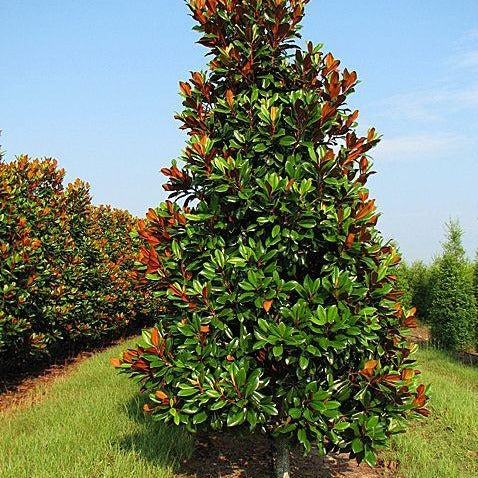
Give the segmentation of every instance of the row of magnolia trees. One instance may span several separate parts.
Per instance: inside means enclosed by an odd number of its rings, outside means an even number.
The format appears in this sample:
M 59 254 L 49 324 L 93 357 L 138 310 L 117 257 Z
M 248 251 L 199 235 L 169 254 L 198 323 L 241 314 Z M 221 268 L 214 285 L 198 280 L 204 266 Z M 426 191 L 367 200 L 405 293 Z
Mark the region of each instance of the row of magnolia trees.
M 478 349 L 478 252 L 474 263 L 468 259 L 462 244 L 462 230 L 457 222 L 452 221 L 447 224 L 447 235 L 441 255 L 435 258 L 431 265 L 426 265 L 420 261 L 409 265 L 402 263 L 398 269 L 398 285 L 405 292 L 402 301 L 407 308 L 413 305 L 417 308 L 417 314 L 423 322 L 430 326 L 432 341 L 434 345 L 452 350 L 467 351 Z
M 127 212 L 109 207 L 92 205 L 88 184 L 79 180 L 64 186 L 64 170 L 58 168 L 55 159 L 37 160 L 22 156 L 9 163 L 0 160 L 0 362 L 6 363 L 12 360 L 33 358 L 67 349 L 72 346 L 82 346 L 107 338 L 113 338 L 146 321 L 154 312 L 154 302 L 146 292 L 137 292 L 131 273 L 140 238 L 129 235 L 135 229 L 136 219 Z

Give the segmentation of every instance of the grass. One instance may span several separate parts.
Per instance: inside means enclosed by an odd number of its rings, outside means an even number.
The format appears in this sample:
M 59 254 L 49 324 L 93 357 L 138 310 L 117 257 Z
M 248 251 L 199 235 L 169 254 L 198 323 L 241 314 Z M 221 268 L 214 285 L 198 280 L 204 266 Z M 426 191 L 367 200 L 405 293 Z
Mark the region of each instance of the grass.
M 179 462 L 192 455 L 192 441 L 177 429 L 158 426 L 143 415 L 141 404 L 137 397 L 137 387 L 122 376 L 118 376 L 109 364 L 109 358 L 125 348 L 125 343 L 111 350 L 98 354 L 79 365 L 71 374 L 59 379 L 47 389 L 36 389 L 35 394 L 46 394 L 40 402 L 28 408 L 0 413 L 0 478 L 101 478 L 105 477 L 172 478 Z M 416 423 L 410 432 L 396 439 L 388 458 L 399 460 L 399 475 L 408 478 L 472 478 L 478 475 L 478 369 L 464 366 L 440 352 L 432 350 L 422 350 L 419 355 L 424 381 L 433 383 L 432 414 L 428 420 Z
M 443 352 L 432 349 L 419 351 L 420 368 L 423 373 L 423 381 L 432 384 L 432 391 L 430 404 L 431 414 L 428 419 L 415 423 L 408 433 L 395 438 L 390 457 L 399 461 L 399 475 L 406 478 L 478 478 L 478 369 L 461 364 Z
M 109 357 L 118 355 L 126 343 L 96 355 L 82 363 L 71 374 L 61 378 L 51 385 L 44 399 L 27 409 L 0 413 L 0 478 L 100 478 L 139 477 L 171 478 L 177 462 L 191 455 L 192 442 L 177 429 L 161 427 L 144 416 L 137 394 L 137 387 L 124 376 L 119 376 L 109 363 Z M 38 389 L 34 393 L 43 394 L 46 390 Z

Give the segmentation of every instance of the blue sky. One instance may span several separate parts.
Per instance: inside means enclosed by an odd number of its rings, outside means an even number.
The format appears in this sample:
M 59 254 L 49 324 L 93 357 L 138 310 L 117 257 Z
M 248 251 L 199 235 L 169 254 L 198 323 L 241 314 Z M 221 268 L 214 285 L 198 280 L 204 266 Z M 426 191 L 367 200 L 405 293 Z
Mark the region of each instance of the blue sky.
M 195 43 L 198 35 L 191 30 L 193 23 L 182 0 L 41 0 L 4 0 L 0 2 L 0 127 L 3 131 L 0 142 L 8 160 L 21 153 L 56 157 L 72 179 L 78 177 L 90 182 L 95 202 L 111 204 L 142 216 L 147 208 L 165 199 L 159 170 L 177 157 L 185 142 L 172 115 L 181 108 L 177 82 L 188 77 L 188 71 L 205 67 L 204 49 Z M 383 214 L 378 225 L 386 238 L 396 238 L 407 260 L 428 260 L 440 251 L 444 220 L 458 217 L 465 231 L 464 242 L 471 257 L 478 246 L 478 1 L 410 0 L 311 0 L 302 32 L 304 39 L 322 43 L 350 69 L 356 69 L 361 80 L 357 93 L 350 98 L 349 106 L 360 109 L 359 121 L 363 128 L 374 125 L 384 136 L 382 144 L 373 151 L 376 173 L 369 185 Z

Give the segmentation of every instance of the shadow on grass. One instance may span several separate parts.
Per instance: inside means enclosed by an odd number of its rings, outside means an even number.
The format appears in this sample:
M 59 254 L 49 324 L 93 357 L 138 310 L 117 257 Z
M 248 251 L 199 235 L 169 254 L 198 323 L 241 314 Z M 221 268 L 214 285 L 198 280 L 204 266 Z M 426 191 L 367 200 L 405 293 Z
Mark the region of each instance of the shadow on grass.
M 229 477 L 239 478 L 258 477 L 264 478 L 270 476 L 270 446 L 263 437 L 252 437 L 239 438 L 229 433 L 213 435 L 200 435 L 193 438 L 185 432 L 172 425 L 168 426 L 153 421 L 150 416 L 143 411 L 143 405 L 147 401 L 146 397 L 138 396 L 128 401 L 124 408 L 128 417 L 141 425 L 141 431 L 128 435 L 121 440 L 120 447 L 125 451 L 138 453 L 145 459 L 158 466 L 171 467 L 179 476 L 184 477 L 206 478 Z
M 143 406 L 146 401 L 145 397 L 137 396 L 128 401 L 125 406 L 125 411 L 128 417 L 141 425 L 141 431 L 129 434 L 122 439 L 119 444 L 122 449 L 131 452 L 139 453 L 143 458 L 156 465 L 167 468 L 179 469 L 181 463 L 192 455 L 193 451 L 193 441 L 190 436 L 186 433 L 174 426 L 169 426 L 155 422 L 143 410 Z
M 250 435 L 241 437 L 229 432 L 217 434 L 199 435 L 194 439 L 186 433 L 174 426 L 168 426 L 154 422 L 143 410 L 145 399 L 140 396 L 129 401 L 126 406 L 127 415 L 142 426 L 142 431 L 126 436 L 120 443 L 121 449 L 138 453 L 147 460 L 156 465 L 171 468 L 180 476 L 184 478 L 267 478 L 272 476 L 272 449 L 270 441 L 262 435 Z M 357 467 L 346 455 L 332 455 L 324 459 L 313 453 L 305 459 L 299 450 L 293 452 L 291 458 L 291 475 L 297 478 L 330 478 L 334 477 L 365 478 L 381 476 L 366 466 Z

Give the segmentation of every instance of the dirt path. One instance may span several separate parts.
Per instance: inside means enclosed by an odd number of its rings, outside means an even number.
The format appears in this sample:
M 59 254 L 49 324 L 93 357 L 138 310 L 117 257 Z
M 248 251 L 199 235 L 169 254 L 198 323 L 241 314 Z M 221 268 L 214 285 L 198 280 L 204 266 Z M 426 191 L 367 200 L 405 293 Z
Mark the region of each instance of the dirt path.
M 111 341 L 104 345 L 85 351 L 78 352 L 49 361 L 35 363 L 31 368 L 20 368 L 12 366 L 0 369 L 0 412 L 5 411 L 9 411 L 15 409 L 28 407 L 39 401 L 48 393 L 48 389 L 51 384 L 57 380 L 68 375 L 81 363 L 95 354 L 99 353 L 128 339 L 130 337 Z
M 48 393 L 48 386 L 60 378 L 68 375 L 82 362 L 93 355 L 93 352 L 84 352 L 72 358 L 64 359 L 62 362 L 40 367 L 36 371 L 22 372 L 19 374 L 3 375 L 0 380 L 0 411 L 10 411 L 15 409 L 28 407 L 41 400 Z

